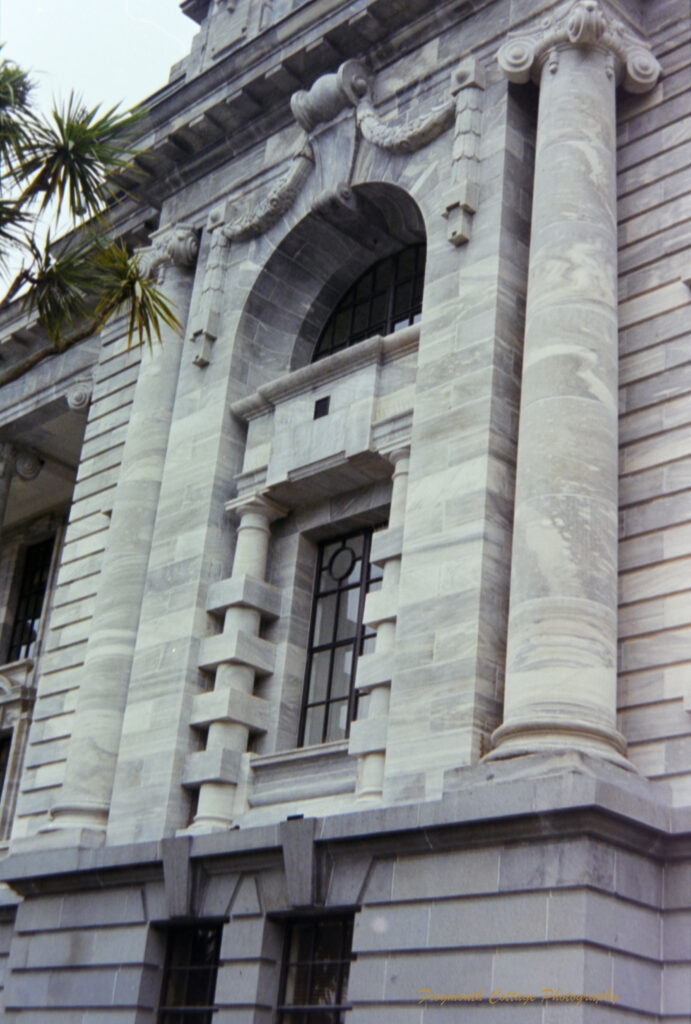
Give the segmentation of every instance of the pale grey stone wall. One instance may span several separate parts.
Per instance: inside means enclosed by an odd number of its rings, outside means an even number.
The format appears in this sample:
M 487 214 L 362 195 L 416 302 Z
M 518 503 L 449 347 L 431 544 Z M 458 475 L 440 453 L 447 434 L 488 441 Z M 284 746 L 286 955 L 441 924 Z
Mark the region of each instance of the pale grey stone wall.
M 621 542 L 620 547 L 620 728 L 628 740 L 630 758 L 642 774 L 671 783 L 674 803 L 686 806 L 691 799 L 691 691 L 688 686 L 691 657 L 691 609 L 689 583 L 691 532 L 687 523 L 690 495 L 691 417 L 688 351 L 690 289 L 680 279 L 688 274 L 689 144 L 691 52 L 689 45 L 690 17 L 688 3 L 662 2 L 649 11 L 650 41 L 663 69 L 663 78 L 654 91 L 643 98 L 627 97 L 620 106 L 618 147 L 620 343 L 620 473 Z
M 34 834 L 42 824 L 60 789 L 64 771 L 64 763 L 79 682 L 79 673 L 86 645 L 110 511 L 139 363 L 138 350 L 126 350 L 121 326 L 114 325 L 104 336 L 100 359 L 96 368 L 94 386 L 80 463 L 52 601 L 43 654 L 39 668 L 38 690 L 27 750 L 27 766 L 22 779 L 15 818 L 14 834 L 19 837 Z

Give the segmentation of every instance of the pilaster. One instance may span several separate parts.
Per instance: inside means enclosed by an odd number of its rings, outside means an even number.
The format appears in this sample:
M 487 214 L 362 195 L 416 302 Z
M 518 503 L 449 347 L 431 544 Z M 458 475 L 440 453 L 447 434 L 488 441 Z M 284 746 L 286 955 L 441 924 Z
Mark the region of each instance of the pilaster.
M 52 821 L 44 831 L 79 829 L 105 831 L 149 556 L 182 350 L 182 336 L 178 329 L 163 327 L 161 348 L 142 359 L 113 507 L 96 602 L 67 753 L 65 775 L 60 801 L 51 811 Z M 190 228 L 175 226 L 154 235 L 154 244 L 140 255 L 147 272 L 157 274 L 164 293 L 184 328 L 187 319 L 198 237 Z

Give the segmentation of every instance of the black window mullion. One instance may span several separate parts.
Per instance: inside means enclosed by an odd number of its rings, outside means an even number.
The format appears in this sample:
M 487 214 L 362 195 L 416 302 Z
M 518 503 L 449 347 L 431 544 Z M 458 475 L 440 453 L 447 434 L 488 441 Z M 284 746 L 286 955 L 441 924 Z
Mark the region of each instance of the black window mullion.
M 364 537 L 361 571 L 360 589 L 358 607 L 356 633 L 353 643 L 353 650 L 347 721 L 347 735 L 349 735 L 350 725 L 354 718 L 357 701 L 357 696 L 355 685 L 357 666 L 357 661 L 360 655 L 364 626 L 364 605 L 369 583 L 370 565 L 371 531 L 367 531 Z

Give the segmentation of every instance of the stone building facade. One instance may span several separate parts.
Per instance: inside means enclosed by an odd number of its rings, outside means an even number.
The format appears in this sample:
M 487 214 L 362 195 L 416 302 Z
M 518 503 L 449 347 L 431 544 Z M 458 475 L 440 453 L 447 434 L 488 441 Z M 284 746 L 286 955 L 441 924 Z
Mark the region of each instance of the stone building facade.
M 185 0 L 181 8 L 200 25 L 191 52 L 149 102 L 148 128 L 112 228 L 141 251 L 184 324 L 151 353 L 127 349 L 125 323 L 30 367 L 41 334 L 18 310 L 0 323 L 0 628 L 6 660 L 0 671 L 1 962 L 3 1019 L 18 1024 L 270 1024 L 686 1022 L 691 1015 L 691 398 L 690 323 L 691 10 L 688 0 Z

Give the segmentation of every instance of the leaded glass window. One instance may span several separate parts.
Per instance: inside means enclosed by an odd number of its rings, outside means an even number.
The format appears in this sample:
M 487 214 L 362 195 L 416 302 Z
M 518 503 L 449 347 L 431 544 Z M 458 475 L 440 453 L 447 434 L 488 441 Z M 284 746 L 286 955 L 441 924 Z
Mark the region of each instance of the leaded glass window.
M 326 917 L 295 920 L 287 925 L 277 1024 L 342 1024 L 349 1008 L 346 1004 L 347 985 L 352 953 L 353 915 L 342 917 Z
M 351 721 L 358 715 L 355 681 L 357 657 L 374 649 L 374 634 L 363 625 L 364 600 L 368 591 L 381 587 L 381 570 L 369 563 L 372 529 L 363 530 L 320 544 L 313 603 L 309 646 L 299 740 L 300 747 L 347 738 Z
M 426 250 L 425 244 L 420 242 L 378 262 L 359 278 L 341 299 L 326 324 L 317 343 L 313 357 L 314 361 L 378 334 L 386 335 L 400 328 L 417 322 L 421 317 Z

